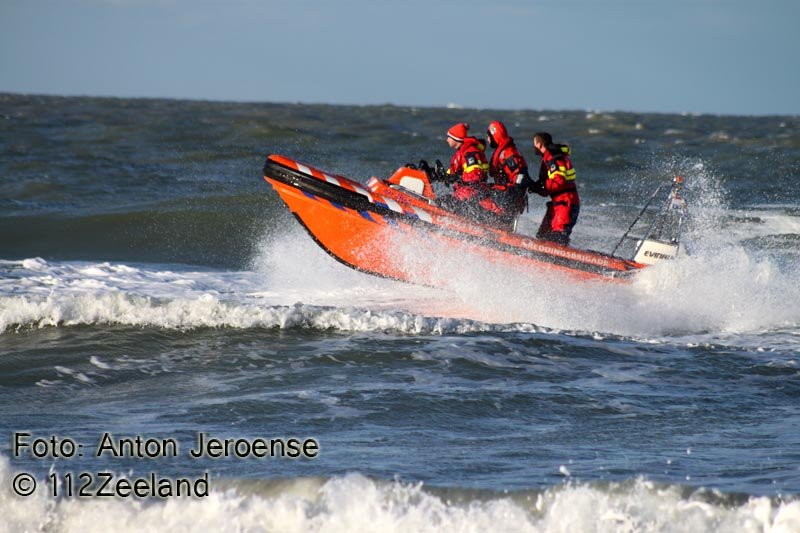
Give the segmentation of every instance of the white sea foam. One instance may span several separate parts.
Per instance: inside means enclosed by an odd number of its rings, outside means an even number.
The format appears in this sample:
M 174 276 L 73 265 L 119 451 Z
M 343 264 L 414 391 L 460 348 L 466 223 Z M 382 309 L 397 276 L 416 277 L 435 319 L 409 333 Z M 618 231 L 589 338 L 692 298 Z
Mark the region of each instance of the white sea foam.
M 61 295 L 39 299 L 20 296 L 0 298 L 0 331 L 21 327 L 70 326 L 92 324 L 111 324 L 160 327 L 172 329 L 215 328 L 283 328 L 304 327 L 318 329 L 333 329 L 345 331 L 380 331 L 389 330 L 413 333 L 456 333 L 496 329 L 491 325 L 473 321 L 442 317 L 432 317 L 401 311 L 373 311 L 368 309 L 349 307 L 326 307 L 298 304 L 287 306 L 262 305 L 225 301 L 209 294 L 195 298 L 175 298 L 161 301 L 150 297 L 132 296 L 118 290 L 103 294 Z
M 12 480 L 15 474 L 5 457 L 0 457 L 0 531 L 92 532 L 97 531 L 203 531 L 360 532 L 454 531 L 473 532 L 522 532 L 605 531 L 684 532 L 724 531 L 789 533 L 800 530 L 800 501 L 777 502 L 765 497 L 752 497 L 740 504 L 723 503 L 723 497 L 683 496 L 680 487 L 656 485 L 643 479 L 603 487 L 571 483 L 540 491 L 523 491 L 502 495 L 476 495 L 465 490 L 453 489 L 445 498 L 419 484 L 375 481 L 355 473 L 329 479 L 303 478 L 269 482 L 221 481 L 212 477 L 210 496 L 198 499 L 175 498 L 166 500 L 146 501 L 132 499 L 96 498 L 54 499 L 46 494 L 49 488 L 44 479 L 38 480 L 38 490 L 30 497 L 22 498 L 12 493 Z
M 797 268 L 786 268 L 774 257 L 755 257 L 740 246 L 733 245 L 726 247 L 697 248 L 695 255 L 652 267 L 638 274 L 631 284 L 597 283 L 580 283 L 563 276 L 539 272 L 520 273 L 504 265 L 490 264 L 464 250 L 437 253 L 432 263 L 424 263 L 425 271 L 472 307 L 472 317 L 486 322 L 528 323 L 559 330 L 590 331 L 637 337 L 657 337 L 690 334 L 709 331 L 730 334 L 752 333 L 780 329 L 800 328 L 800 281 Z M 425 251 L 425 245 L 408 242 L 400 257 L 412 268 L 420 268 L 419 251 Z

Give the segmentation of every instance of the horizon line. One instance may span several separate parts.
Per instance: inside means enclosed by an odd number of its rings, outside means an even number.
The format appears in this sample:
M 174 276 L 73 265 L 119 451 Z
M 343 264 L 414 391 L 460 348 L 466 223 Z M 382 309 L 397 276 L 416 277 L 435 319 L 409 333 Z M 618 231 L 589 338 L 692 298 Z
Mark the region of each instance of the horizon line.
M 201 97 L 149 96 L 129 96 L 75 93 L 71 94 L 67 93 L 60 94 L 43 92 L 27 92 L 9 91 L 0 89 L 0 96 L 17 96 L 28 97 L 125 100 L 138 100 L 202 102 L 224 104 L 259 105 L 297 105 L 343 107 L 392 107 L 414 109 L 422 109 L 482 111 L 515 112 L 519 111 L 606 114 L 613 113 L 659 115 L 735 117 L 759 118 L 774 117 L 788 117 L 799 118 L 800 114 L 782 113 L 726 113 L 683 111 L 678 112 L 662 111 L 648 111 L 617 109 L 563 108 L 525 108 L 482 107 L 463 105 L 451 102 L 441 105 L 426 104 L 422 105 L 393 103 L 394 102 L 356 104 L 352 103 L 313 101 L 230 99 L 221 99 Z

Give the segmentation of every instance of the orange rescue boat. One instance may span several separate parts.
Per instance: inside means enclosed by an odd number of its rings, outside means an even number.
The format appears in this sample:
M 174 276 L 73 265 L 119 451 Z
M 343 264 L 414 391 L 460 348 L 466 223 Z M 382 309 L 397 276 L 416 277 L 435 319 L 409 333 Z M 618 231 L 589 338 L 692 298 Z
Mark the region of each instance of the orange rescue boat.
M 280 155 L 269 155 L 264 166 L 264 178 L 276 191 L 296 218 L 320 247 L 340 262 L 356 270 L 377 276 L 436 287 L 442 281 L 433 274 L 436 251 L 446 250 L 468 255 L 523 272 L 540 271 L 556 271 L 582 279 L 623 280 L 650 264 L 675 257 L 681 249 L 675 237 L 668 240 L 651 237 L 638 239 L 633 260 L 595 251 L 578 249 L 528 237 L 472 221 L 437 206 L 433 189 L 425 172 L 412 166 L 402 166 L 388 179 L 371 178 L 366 185 L 339 175 L 323 171 Z M 674 204 L 680 182 L 678 177 L 673 183 L 670 201 Z M 398 243 L 411 243 L 400 253 Z

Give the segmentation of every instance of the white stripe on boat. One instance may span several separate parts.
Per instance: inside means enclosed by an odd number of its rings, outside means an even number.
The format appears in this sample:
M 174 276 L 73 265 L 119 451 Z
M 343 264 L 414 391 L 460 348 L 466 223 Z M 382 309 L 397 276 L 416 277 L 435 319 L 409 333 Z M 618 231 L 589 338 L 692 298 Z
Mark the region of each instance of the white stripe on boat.
M 360 186 L 355 184 L 353 184 L 355 191 L 362 195 L 366 196 L 369 200 L 371 202 L 373 202 L 373 199 L 369 192 L 368 192 Z
M 404 212 L 401 206 L 395 201 L 389 198 L 384 198 L 384 201 L 389 208 L 394 211 L 399 213 L 403 213 Z
M 429 213 L 424 210 L 418 208 L 414 206 L 411 206 L 421 220 L 426 221 L 424 222 L 432 223 L 432 218 Z
M 328 174 L 323 172 L 322 174 L 327 182 L 341 187 L 341 184 L 338 179 L 329 175 Z

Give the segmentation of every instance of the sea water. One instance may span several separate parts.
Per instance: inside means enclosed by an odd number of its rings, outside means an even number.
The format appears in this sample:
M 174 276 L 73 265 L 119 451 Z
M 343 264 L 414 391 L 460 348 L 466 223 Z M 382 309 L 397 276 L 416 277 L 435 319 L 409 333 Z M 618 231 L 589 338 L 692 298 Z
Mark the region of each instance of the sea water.
M 800 531 L 800 272 L 800 204 L 795 186 L 800 175 L 800 120 L 796 117 L 733 117 L 582 111 L 509 111 L 73 98 L 0 94 L 0 530 L 91 531 Z M 571 145 L 583 204 L 573 246 L 611 251 L 656 186 L 681 174 L 691 215 L 683 236 L 690 255 L 644 270 L 629 283 L 579 283 L 545 272 L 518 273 L 436 250 L 440 288 L 419 287 L 356 273 L 333 260 L 304 233 L 260 174 L 265 155 L 275 152 L 363 182 L 421 158 L 447 160 L 444 132 L 454 122 L 469 121 L 478 135 L 492 119 L 503 120 L 534 168 L 530 137 L 542 130 Z M 119 494 L 139 480 L 148 485 L 207 479 L 208 491 L 193 496 Z M 535 233 L 545 200 L 533 195 L 519 230 Z M 395 249 L 412 265 L 427 243 L 398 241 Z M 200 435 L 229 445 L 227 452 L 194 452 Z M 286 454 L 289 439 L 317 444 L 316 453 Z M 270 452 L 255 456 L 258 441 Z

